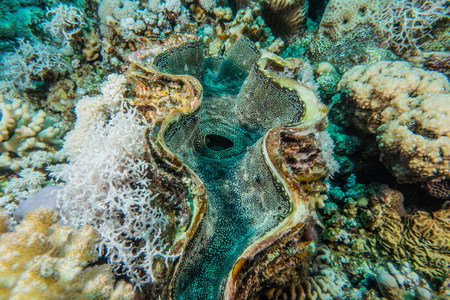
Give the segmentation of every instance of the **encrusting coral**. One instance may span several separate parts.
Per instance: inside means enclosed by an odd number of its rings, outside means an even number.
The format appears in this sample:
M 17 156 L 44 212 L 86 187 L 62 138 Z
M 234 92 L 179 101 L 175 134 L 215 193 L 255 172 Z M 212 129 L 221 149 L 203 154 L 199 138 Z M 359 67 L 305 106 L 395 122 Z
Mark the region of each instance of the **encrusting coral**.
M 450 175 L 450 92 L 449 82 L 445 76 L 437 72 L 427 71 L 412 67 L 408 62 L 395 62 L 384 61 L 368 66 L 357 66 L 345 74 L 338 86 L 355 108 L 354 119 L 357 126 L 367 132 L 377 135 L 377 141 L 381 154 L 381 159 L 399 182 L 421 182 L 425 184 L 432 182 L 445 181 Z
M 372 1 L 374 0 L 331 0 L 326 8 L 319 26 L 318 32 L 329 38 L 334 42 L 338 41 L 348 35 L 353 35 L 362 29 L 372 34 L 371 38 L 379 39 L 382 35 L 379 20 L 385 6 L 390 0 Z
M 123 281 L 116 282 L 110 267 L 106 265 L 100 265 L 88 266 L 98 260 L 98 254 L 96 247 L 100 239 L 95 230 L 90 226 L 85 226 L 76 231 L 73 227 L 58 225 L 59 217 L 57 211 L 47 208 L 42 208 L 28 213 L 23 221 L 10 232 L 2 227 L 0 237 L 0 298 L 5 299 L 112 299 L 120 300 L 134 299 L 134 291 L 132 285 Z

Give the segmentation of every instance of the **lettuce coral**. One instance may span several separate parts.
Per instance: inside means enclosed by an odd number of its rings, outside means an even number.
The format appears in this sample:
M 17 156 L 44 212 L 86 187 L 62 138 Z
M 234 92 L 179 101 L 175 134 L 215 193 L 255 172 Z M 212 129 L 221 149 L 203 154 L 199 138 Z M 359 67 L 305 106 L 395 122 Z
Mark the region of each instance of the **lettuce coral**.
M 399 214 L 394 210 L 389 208 L 384 211 L 383 224 L 377 233 L 381 247 L 389 253 L 390 253 L 395 261 L 409 260 L 413 269 L 425 275 L 429 278 L 439 278 L 442 280 L 450 275 L 450 238 L 449 234 L 450 224 L 450 209 L 444 209 L 431 213 L 420 211 L 407 216 L 403 221 Z

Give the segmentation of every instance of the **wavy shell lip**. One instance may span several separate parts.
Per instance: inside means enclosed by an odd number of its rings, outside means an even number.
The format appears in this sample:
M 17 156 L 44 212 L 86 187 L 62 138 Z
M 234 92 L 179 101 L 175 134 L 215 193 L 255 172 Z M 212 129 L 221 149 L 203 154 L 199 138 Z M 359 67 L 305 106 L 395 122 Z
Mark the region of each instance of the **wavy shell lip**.
M 204 215 L 206 208 L 206 191 L 203 183 L 199 178 L 170 151 L 161 135 L 165 128 L 172 122 L 176 122 L 181 115 L 201 110 L 203 91 L 201 85 L 197 79 L 191 76 L 183 75 L 174 75 L 163 73 L 154 68 L 151 62 L 163 49 L 154 49 L 150 51 L 140 51 L 129 59 L 131 64 L 125 74 L 131 86 L 132 99 L 129 104 L 137 108 L 144 116 L 149 123 L 149 127 L 147 135 L 147 152 L 155 167 L 159 169 L 161 173 L 179 178 L 189 193 L 189 198 L 186 198 L 190 212 L 189 220 L 183 227 L 179 228 L 171 247 L 171 253 L 181 253 L 195 232 Z M 147 293 L 165 295 L 166 298 L 170 298 L 169 294 L 170 278 L 167 278 L 153 284 Z M 166 263 L 170 275 L 176 273 L 178 260 Z
M 266 76 L 271 78 L 281 86 L 288 89 L 296 92 L 298 96 L 305 104 L 305 112 L 300 122 L 303 125 L 307 125 L 311 126 L 321 121 L 327 113 L 327 108 L 317 97 L 311 89 L 302 84 L 297 81 L 299 74 L 302 70 L 301 66 L 302 62 L 300 59 L 282 59 L 278 56 L 268 51 L 262 51 L 261 57 L 257 64 L 259 69 L 263 71 Z
M 134 87 L 134 98 L 131 104 L 139 109 L 150 123 L 147 146 L 150 156 L 157 166 L 183 179 L 188 185 L 193 197 L 190 201 L 191 211 L 190 223 L 179 232 L 173 247 L 182 250 L 185 257 L 184 250 L 195 236 L 200 224 L 205 221 L 207 210 L 206 188 L 199 176 L 178 157 L 167 143 L 165 133 L 189 115 L 193 120 L 199 119 L 203 108 L 203 86 L 197 79 L 189 75 L 174 75 L 163 72 L 153 65 L 159 51 L 137 54 L 130 60 L 132 63 L 127 73 L 129 80 Z M 259 150 L 264 160 L 273 177 L 274 183 L 281 186 L 284 194 L 290 201 L 288 213 L 278 214 L 279 223 L 252 241 L 233 263 L 224 287 L 223 296 L 227 299 L 233 299 L 240 288 L 237 284 L 237 278 L 249 264 L 254 264 L 253 259 L 266 251 L 272 251 L 276 244 L 285 243 L 290 240 L 299 239 L 303 226 L 313 216 L 308 199 L 310 191 L 306 192 L 291 177 L 283 163 L 285 148 L 282 152 L 280 133 L 287 132 L 294 134 L 302 131 L 306 134 L 310 131 L 325 129 L 326 110 L 311 90 L 295 80 L 300 69 L 299 60 L 284 60 L 268 52 L 263 51 L 256 64 L 260 72 L 277 88 L 289 90 L 294 93 L 302 104 L 304 109 L 299 120 L 295 119 L 286 126 L 274 127 L 265 134 Z M 156 289 L 167 298 L 178 298 L 174 293 L 175 284 L 184 258 L 180 258 L 171 269 L 170 278 L 164 286 Z M 303 253 L 310 241 L 304 242 L 299 241 L 299 253 Z M 296 258 L 305 261 L 307 254 L 298 254 Z M 319 185 L 313 193 L 320 193 L 324 186 Z M 318 177 L 310 180 L 319 181 Z
M 227 281 L 224 295 L 224 299 L 246 299 L 247 295 L 243 298 L 242 293 L 237 285 L 238 279 L 249 267 L 256 256 L 263 252 L 285 236 L 291 235 L 296 236 L 301 235 L 303 227 L 309 220 L 315 219 L 315 215 L 311 209 L 311 205 L 308 194 L 319 194 L 326 191 L 326 185 L 320 184 L 321 180 L 326 174 L 326 167 L 323 168 L 323 172 L 304 174 L 303 184 L 309 185 L 318 182 L 319 184 L 312 193 L 306 189 L 302 188 L 301 184 L 286 172 L 286 164 L 283 158 L 284 154 L 280 154 L 281 145 L 280 138 L 280 132 L 288 132 L 290 137 L 295 136 L 299 139 L 310 140 L 309 136 L 315 129 L 305 125 L 298 125 L 286 127 L 283 126 L 274 128 L 265 135 L 262 146 L 265 160 L 267 164 L 271 169 L 275 177 L 283 186 L 285 191 L 291 200 L 291 206 L 290 210 L 283 220 L 276 226 L 252 243 L 237 259 L 233 269 L 229 274 Z M 326 122 L 326 116 L 322 114 L 322 120 L 316 125 L 321 127 L 321 122 Z M 310 241 L 306 241 L 305 246 L 309 244 Z M 320 168 L 322 164 L 318 163 Z

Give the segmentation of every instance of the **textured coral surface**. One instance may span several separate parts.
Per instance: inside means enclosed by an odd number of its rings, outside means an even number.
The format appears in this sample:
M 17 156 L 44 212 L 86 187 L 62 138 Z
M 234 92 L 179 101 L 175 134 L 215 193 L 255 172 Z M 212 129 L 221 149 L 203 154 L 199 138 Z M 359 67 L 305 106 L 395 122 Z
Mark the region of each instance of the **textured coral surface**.
M 0 299 L 285 299 L 446 300 L 450 298 L 449 239 L 450 171 L 450 5 L 448 0 L 66 0 L 0 0 L 0 264 Z M 41 205 L 58 208 L 58 213 L 46 209 L 30 213 L 23 223 L 23 213 Z M 72 227 L 57 224 L 58 215 Z
M 448 80 L 445 76 L 437 72 L 426 71 L 412 66 L 406 62 L 395 62 L 383 61 L 369 66 L 358 66 L 344 74 L 339 86 L 354 107 L 354 120 L 358 127 L 377 136 L 377 141 L 381 154 L 381 160 L 391 171 L 399 182 L 408 182 L 444 180 L 450 176 L 450 117 L 450 89 Z
M 62 226 L 57 223 L 60 219 L 56 211 L 48 208 L 43 208 L 29 213 L 21 223 L 11 232 L 6 231 L 0 235 L 0 298 L 7 299 L 133 299 L 134 293 L 132 286 L 122 281 L 117 283 L 109 266 L 105 265 L 88 266 L 98 260 L 96 245 L 100 241 L 99 236 L 91 226 L 85 226 L 78 231 L 68 226 Z

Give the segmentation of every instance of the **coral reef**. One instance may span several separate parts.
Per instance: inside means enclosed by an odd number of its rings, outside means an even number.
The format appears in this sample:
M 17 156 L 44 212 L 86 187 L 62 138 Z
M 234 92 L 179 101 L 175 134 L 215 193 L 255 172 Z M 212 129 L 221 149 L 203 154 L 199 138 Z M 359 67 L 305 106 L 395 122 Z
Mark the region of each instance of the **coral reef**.
M 450 191 L 450 162 L 449 5 L 446 0 L 227 0 L 92 0 L 43 1 L 0 1 L 0 147 L 0 298 L 17 299 L 217 299 L 432 299 L 443 300 L 450 297 L 449 207 Z
M 47 208 L 42 208 L 27 214 L 24 220 L 11 233 L 3 229 L 0 238 L 0 297 L 6 299 L 67 299 L 71 298 L 82 299 L 134 299 L 134 292 L 132 286 L 124 281 L 116 282 L 109 266 L 105 265 L 90 265 L 98 260 L 96 245 L 100 240 L 98 235 L 92 227 L 86 226 L 78 230 L 57 224 L 59 217 L 57 211 Z
M 367 66 L 359 66 L 344 74 L 339 86 L 340 90 L 344 92 L 347 98 L 355 106 L 354 121 L 358 127 L 377 136 L 377 141 L 381 154 L 381 159 L 399 182 L 427 182 L 445 180 L 449 175 L 449 156 L 448 152 L 449 142 L 448 130 L 449 98 L 449 83 L 446 77 L 437 72 L 433 72 L 411 67 L 408 62 L 391 62 L 386 61 Z

